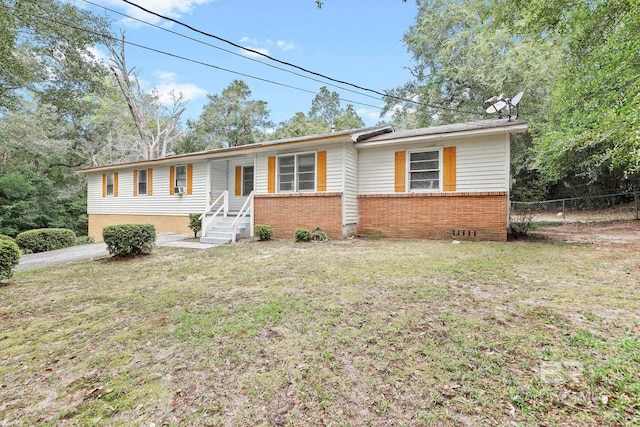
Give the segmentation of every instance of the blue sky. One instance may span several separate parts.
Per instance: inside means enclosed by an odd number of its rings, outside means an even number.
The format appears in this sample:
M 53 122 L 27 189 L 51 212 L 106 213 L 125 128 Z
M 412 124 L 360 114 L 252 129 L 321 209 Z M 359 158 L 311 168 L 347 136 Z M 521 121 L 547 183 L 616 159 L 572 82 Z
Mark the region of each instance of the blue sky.
M 403 35 L 415 21 L 416 2 L 396 0 L 326 0 L 320 10 L 312 0 L 130 0 L 142 6 L 243 46 L 264 52 L 276 58 L 337 79 L 380 91 L 398 86 L 412 79 L 406 67 L 411 66 L 411 57 L 402 41 Z M 234 55 L 131 20 L 80 0 L 75 0 L 77 5 L 112 18 L 114 30 L 123 29 L 129 41 L 239 72 L 297 87 L 313 93 L 283 87 L 207 67 L 127 45 L 127 62 L 130 67 L 135 66 L 146 89 L 156 88 L 164 95 L 172 89 L 182 92 L 189 100 L 184 118 L 198 118 L 206 99 L 206 93 L 219 93 L 235 79 L 244 80 L 252 91 L 252 98 L 266 101 L 273 121 L 277 123 L 289 119 L 298 111 L 308 112 L 315 93 L 324 85 L 345 99 L 353 101 L 354 106 L 367 125 L 378 123 L 380 110 L 357 102 L 381 107 L 383 103 L 379 97 L 372 98 L 301 77 L 248 60 L 248 57 L 306 75 L 299 71 L 247 53 L 222 42 L 197 34 L 183 27 L 157 18 L 118 0 L 90 0 L 95 3 L 189 36 L 239 54 Z

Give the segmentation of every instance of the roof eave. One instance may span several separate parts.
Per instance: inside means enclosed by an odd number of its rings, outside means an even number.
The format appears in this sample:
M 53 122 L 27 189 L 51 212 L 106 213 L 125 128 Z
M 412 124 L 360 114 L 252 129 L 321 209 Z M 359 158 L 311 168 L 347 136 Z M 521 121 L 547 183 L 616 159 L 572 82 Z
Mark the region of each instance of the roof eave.
M 364 148 L 377 147 L 391 144 L 416 142 L 421 141 L 435 141 L 439 140 L 444 141 L 452 139 L 457 139 L 488 135 L 510 134 L 525 133 L 528 128 L 527 122 L 513 125 L 499 127 L 481 128 L 477 129 L 456 131 L 444 133 L 418 135 L 396 138 L 392 138 L 376 141 L 364 141 L 355 143 L 357 148 Z

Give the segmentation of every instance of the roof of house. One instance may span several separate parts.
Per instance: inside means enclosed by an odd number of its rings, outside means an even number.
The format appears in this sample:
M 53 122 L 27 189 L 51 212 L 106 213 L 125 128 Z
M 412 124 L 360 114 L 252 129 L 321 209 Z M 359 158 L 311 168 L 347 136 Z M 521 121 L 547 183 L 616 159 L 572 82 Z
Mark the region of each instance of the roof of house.
M 223 155 L 238 153 L 260 149 L 291 144 L 352 141 L 359 147 L 388 144 L 392 141 L 410 141 L 414 139 L 457 137 L 485 134 L 506 133 L 521 133 L 527 130 L 527 122 L 523 120 L 492 119 L 490 120 L 476 121 L 402 131 L 394 131 L 392 126 L 386 125 L 292 138 L 261 142 L 239 146 L 223 148 L 167 157 L 158 159 L 131 162 L 87 168 L 78 171 L 78 173 L 87 173 L 153 164 L 172 163 L 217 157 Z
M 431 127 L 414 129 L 395 132 L 388 134 L 377 135 L 367 139 L 362 143 L 366 144 L 394 140 L 409 140 L 413 138 L 423 138 L 429 136 L 442 136 L 456 133 L 456 137 L 466 133 L 477 135 L 483 131 L 487 133 L 494 133 L 502 131 L 506 133 L 524 133 L 527 129 L 527 121 L 523 120 L 510 120 L 506 119 L 494 119 L 451 124 Z M 358 144 L 359 146 L 364 144 Z
M 137 161 L 85 168 L 77 171 L 79 173 L 86 173 L 137 166 L 141 164 L 158 163 L 166 163 L 184 160 L 193 160 L 197 159 L 215 157 L 222 154 L 230 154 L 235 152 L 248 151 L 260 148 L 266 147 L 301 143 L 336 142 L 340 140 L 346 141 L 351 140 L 355 142 L 365 140 L 368 138 L 386 133 L 390 133 L 394 131 L 393 127 L 389 125 L 383 125 L 335 132 L 274 140 L 255 143 L 238 146 L 221 148 L 179 155 L 170 156 L 158 159 Z

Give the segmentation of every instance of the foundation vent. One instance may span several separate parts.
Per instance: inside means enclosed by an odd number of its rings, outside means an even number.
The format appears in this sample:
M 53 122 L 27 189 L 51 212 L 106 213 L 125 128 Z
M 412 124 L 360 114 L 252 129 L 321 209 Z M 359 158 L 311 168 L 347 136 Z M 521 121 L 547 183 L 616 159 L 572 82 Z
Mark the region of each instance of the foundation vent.
M 452 230 L 452 236 L 475 237 L 477 236 L 477 231 L 475 230 Z

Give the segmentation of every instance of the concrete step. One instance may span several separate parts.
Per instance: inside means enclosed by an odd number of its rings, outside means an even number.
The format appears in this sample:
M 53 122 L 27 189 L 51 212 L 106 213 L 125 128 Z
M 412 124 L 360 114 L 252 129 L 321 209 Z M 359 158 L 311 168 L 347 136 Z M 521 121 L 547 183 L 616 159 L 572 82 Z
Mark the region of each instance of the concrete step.
M 201 243 L 209 244 L 214 245 L 222 245 L 231 243 L 231 238 L 226 238 L 212 237 L 206 236 L 208 237 L 201 237 L 200 240 Z
M 231 239 L 233 234 L 231 230 L 221 229 L 215 229 L 213 230 L 207 230 L 206 235 L 206 237 L 227 238 Z M 238 235 L 238 233 L 235 234 Z

